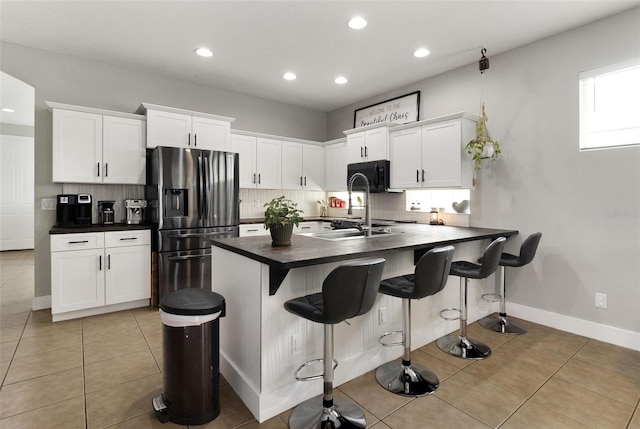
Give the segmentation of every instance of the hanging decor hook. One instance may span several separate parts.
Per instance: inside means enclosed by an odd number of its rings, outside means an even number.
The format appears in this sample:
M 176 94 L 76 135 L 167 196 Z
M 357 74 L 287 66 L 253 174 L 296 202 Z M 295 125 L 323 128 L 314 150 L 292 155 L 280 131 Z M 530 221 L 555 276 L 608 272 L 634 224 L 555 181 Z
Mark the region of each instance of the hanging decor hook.
M 489 60 L 485 55 L 487 51 L 486 48 L 482 48 L 481 51 L 481 58 L 479 61 L 479 69 L 481 73 L 482 75 L 486 69 L 489 69 Z

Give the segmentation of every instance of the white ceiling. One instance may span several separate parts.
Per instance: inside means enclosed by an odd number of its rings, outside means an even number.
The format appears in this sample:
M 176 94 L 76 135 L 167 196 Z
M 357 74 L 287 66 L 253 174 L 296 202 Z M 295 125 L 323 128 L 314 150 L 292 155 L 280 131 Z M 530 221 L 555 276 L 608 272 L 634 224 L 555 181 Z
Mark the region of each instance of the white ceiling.
M 0 36 L 3 41 L 99 61 L 325 111 L 329 111 L 479 60 L 481 47 L 486 47 L 488 57 L 640 5 L 640 1 L 559 1 L 507 1 L 217 1 L 14 1 L 0 0 Z M 356 14 L 366 18 L 369 24 L 364 30 L 353 31 L 345 23 Z M 200 58 L 193 52 L 199 46 L 209 46 L 215 54 L 210 58 Z M 427 47 L 432 55 L 421 59 L 414 58 L 411 53 L 418 47 Z M 337 85 L 332 81 L 339 73 L 350 79 L 346 85 Z M 298 80 L 285 82 L 281 76 L 288 71 L 296 72 Z

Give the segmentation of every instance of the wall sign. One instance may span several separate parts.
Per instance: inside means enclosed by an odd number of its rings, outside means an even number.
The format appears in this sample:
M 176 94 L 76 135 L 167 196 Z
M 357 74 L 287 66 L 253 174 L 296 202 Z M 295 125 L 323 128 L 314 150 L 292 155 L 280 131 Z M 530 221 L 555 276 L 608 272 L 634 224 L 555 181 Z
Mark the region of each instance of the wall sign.
M 389 122 L 401 124 L 417 121 L 419 117 L 420 95 L 420 90 L 412 93 L 368 106 L 354 111 L 354 128 L 385 122 Z

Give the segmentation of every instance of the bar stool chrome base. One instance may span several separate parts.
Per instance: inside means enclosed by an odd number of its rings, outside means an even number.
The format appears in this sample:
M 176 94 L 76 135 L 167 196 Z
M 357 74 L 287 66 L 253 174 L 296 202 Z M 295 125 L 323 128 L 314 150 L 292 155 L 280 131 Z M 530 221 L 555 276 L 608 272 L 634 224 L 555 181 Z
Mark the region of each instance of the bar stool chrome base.
M 500 316 L 488 316 L 479 320 L 478 323 L 483 327 L 498 333 L 507 334 L 518 334 L 518 335 L 527 333 L 526 329 L 520 325 L 512 321 L 508 321 L 506 317 Z
M 365 417 L 361 409 L 354 403 L 347 399 L 333 397 L 333 406 L 328 408 L 323 406 L 323 396 L 321 395 L 310 399 L 298 405 L 293 411 L 289 419 L 289 425 L 290 429 L 362 429 L 366 428 L 366 422 Z
M 439 338 L 436 342 L 437 346 L 443 351 L 451 355 L 459 358 L 477 360 L 483 359 L 489 357 L 491 354 L 491 350 L 488 346 L 481 342 L 467 337 L 463 337 L 456 334 L 452 334 Z
M 434 373 L 419 365 L 413 363 L 409 366 L 403 365 L 401 361 L 391 361 L 379 367 L 376 371 L 376 379 L 380 385 L 388 391 L 400 395 L 414 397 L 423 396 L 433 394 L 439 385 L 439 381 L 437 377 Z

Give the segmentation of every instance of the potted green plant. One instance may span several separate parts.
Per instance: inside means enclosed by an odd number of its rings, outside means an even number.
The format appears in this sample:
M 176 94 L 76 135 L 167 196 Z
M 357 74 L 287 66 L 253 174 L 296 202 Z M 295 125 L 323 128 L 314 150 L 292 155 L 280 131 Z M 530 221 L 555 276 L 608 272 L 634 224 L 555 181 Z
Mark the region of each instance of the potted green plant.
M 291 244 L 291 238 L 294 225 L 297 226 L 302 219 L 299 214 L 304 211 L 297 209 L 297 203 L 293 203 L 290 199 L 286 199 L 283 195 L 272 200 L 264 205 L 266 208 L 265 213 L 264 228 L 269 230 L 272 238 L 272 246 L 287 246 Z
M 482 106 L 482 117 L 478 120 L 476 128 L 476 136 L 473 140 L 469 141 L 465 147 L 468 154 L 473 154 L 472 159 L 474 163 L 474 170 L 480 170 L 482 166 L 482 159 L 489 159 L 494 162 L 497 159 L 500 153 L 500 146 L 498 141 L 492 140 L 486 126 L 486 123 L 488 119 L 485 113 L 484 103 Z

